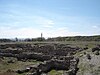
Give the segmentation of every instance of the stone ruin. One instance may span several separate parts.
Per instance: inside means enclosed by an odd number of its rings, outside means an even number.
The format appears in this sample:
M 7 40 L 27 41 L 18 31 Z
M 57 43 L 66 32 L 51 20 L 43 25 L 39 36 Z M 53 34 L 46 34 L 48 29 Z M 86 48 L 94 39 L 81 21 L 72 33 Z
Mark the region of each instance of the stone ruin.
M 100 45 L 95 46 L 97 47 L 92 48 L 92 52 L 99 51 L 100 51 Z
M 17 70 L 17 73 L 22 73 L 31 71 L 29 72 L 31 73 L 26 75 L 41 75 L 43 73 L 47 73 L 53 69 L 58 70 L 67 70 L 66 75 L 76 75 L 76 74 L 78 70 L 77 66 L 79 61 L 79 59 L 77 58 L 75 58 L 71 56 L 67 56 L 65 57 L 60 57 L 59 59 L 55 58 L 50 59 L 52 60 L 44 61 L 44 62 L 39 64 L 35 66 L 30 66 L 25 69 L 21 70 Z
M 92 48 L 92 52 L 96 53 L 95 54 L 95 55 L 99 55 L 100 53 L 100 45 L 95 46 L 97 47 Z
M 46 73 L 53 69 L 60 70 L 68 70 L 68 75 L 75 75 L 78 69 L 77 67 L 79 59 L 77 57 L 77 59 L 74 57 L 72 56 L 76 53 L 83 50 L 82 48 L 77 47 L 73 46 L 75 47 L 72 47 L 66 44 L 55 44 L 51 43 L 53 44 L 8 44 L 0 45 L 0 57 L 13 57 L 18 59 L 19 60 L 26 60 L 33 59 L 44 62 L 40 64 L 35 67 L 30 67 L 24 70 L 19 70 L 16 72 L 20 73 L 27 72 L 31 70 L 32 74 L 33 75 L 41 75 L 42 73 Z
M 80 51 L 84 50 L 78 47 L 71 47 L 65 44 L 53 44 L 39 45 L 24 44 L 6 44 L 4 45 L 0 45 L 0 56 L 14 57 L 18 59 L 18 60 L 25 59 L 34 59 L 42 61 L 49 60 L 53 57 L 55 56 L 56 57 L 63 56 L 67 56 L 68 54 L 72 55 L 78 52 L 79 51 Z

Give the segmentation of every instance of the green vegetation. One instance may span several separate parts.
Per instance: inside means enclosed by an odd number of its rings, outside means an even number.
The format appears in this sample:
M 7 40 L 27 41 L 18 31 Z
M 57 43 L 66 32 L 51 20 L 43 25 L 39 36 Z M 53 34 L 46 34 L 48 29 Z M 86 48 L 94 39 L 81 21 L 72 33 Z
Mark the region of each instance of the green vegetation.
M 15 39 L 6 39 L 4 38 L 0 39 L 0 42 L 37 42 L 37 41 L 41 42 L 42 40 L 42 42 L 47 41 L 54 41 L 52 42 L 57 41 L 100 41 L 100 35 L 96 35 L 98 36 L 78 36 L 66 37 L 62 37 L 48 38 L 46 39 L 43 37 L 32 38 L 20 39 L 16 37 Z
M 100 35 L 96 35 L 98 36 L 79 36 L 67 37 L 59 37 L 53 38 L 49 38 L 46 40 L 53 41 L 100 41 Z
M 95 67 L 95 65 L 89 63 L 91 60 L 86 61 L 82 59 L 86 59 L 84 57 L 87 53 L 92 54 L 91 52 L 93 51 L 90 49 L 94 47 L 98 44 L 100 44 L 100 42 L 95 40 L 96 41 L 85 41 L 87 40 L 83 41 L 85 40 L 79 41 L 74 41 L 76 40 L 71 41 L 65 40 L 67 41 L 44 41 L 38 42 L 40 41 L 36 41 L 32 42 L 34 41 L 27 42 L 23 41 L 19 42 L 10 42 L 13 43 L 17 44 L 15 43 L 20 44 L 41 44 L 54 43 L 69 44 L 67 45 L 82 47 L 80 48 L 88 47 L 88 49 L 77 53 L 76 54 L 75 56 L 80 57 L 79 68 L 78 75 L 85 75 L 86 72 L 89 72 L 93 74 L 94 75 L 100 75 L 100 68 L 97 64 L 98 67 Z M 14 58 L 11 58 L 7 57 L 3 59 L 0 59 L 0 75 L 3 71 L 4 73 L 10 70 L 15 70 L 25 68 L 25 66 L 29 66 L 28 65 L 40 63 L 40 61 L 32 60 L 27 61 L 23 62 L 22 61 L 18 61 Z M 62 75 L 64 71 L 59 71 L 53 70 L 48 73 L 50 75 Z M 10 60 L 14 60 L 16 62 L 12 63 L 9 63 Z M 6 43 L 0 43 L 3 44 L 8 44 Z M 23 74 L 18 74 L 21 75 L 25 75 Z M 9 75 L 11 75 L 10 73 Z M 98 56 L 99 58 L 99 55 Z
M 4 59 L 0 59 L 0 73 L 4 72 L 8 72 L 6 71 L 10 70 L 14 71 L 20 69 L 24 69 L 26 67 L 30 65 L 35 65 L 41 62 L 39 61 L 33 60 L 22 62 L 23 61 L 18 61 L 14 58 L 10 57 L 5 57 Z M 12 60 L 10 59 L 15 60 L 13 63 L 10 63 L 7 61 Z
M 60 71 L 52 70 L 47 74 L 52 75 L 62 75 L 63 73 L 63 71 Z
M 100 60 L 99 62 L 100 56 L 99 55 L 95 55 L 92 51 L 90 46 L 89 49 L 76 53 L 75 57 L 76 56 L 78 56 L 80 60 L 79 63 L 78 68 L 79 66 L 79 70 L 77 74 L 78 75 L 100 75 L 100 70 L 99 66 L 100 64 Z M 90 54 L 91 55 L 91 59 L 90 61 L 87 57 L 87 54 Z M 96 42 L 95 43 L 96 45 Z M 90 43 L 90 45 L 91 45 L 91 44 Z M 93 46 L 93 45 L 92 44 L 92 46 Z M 84 52 L 85 52 L 85 53 L 84 54 Z

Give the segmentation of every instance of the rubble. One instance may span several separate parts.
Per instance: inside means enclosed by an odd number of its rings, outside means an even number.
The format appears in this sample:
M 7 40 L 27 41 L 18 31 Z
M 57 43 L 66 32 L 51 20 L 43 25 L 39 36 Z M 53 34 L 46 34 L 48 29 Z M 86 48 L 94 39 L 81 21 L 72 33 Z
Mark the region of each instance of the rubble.
M 34 67 L 30 66 L 32 67 L 27 67 L 26 69 L 20 70 L 15 71 L 18 73 L 22 73 L 30 71 L 32 72 L 32 75 L 40 75 L 44 73 L 47 73 L 53 69 L 58 70 L 65 70 L 69 72 L 66 72 L 70 75 L 74 75 L 76 74 L 78 69 L 77 67 L 79 60 L 78 58 L 73 57 L 73 55 L 79 51 L 80 51 L 84 50 L 78 47 L 72 47 L 66 44 L 44 44 L 40 45 L 36 44 L 32 45 L 33 44 L 7 44 L 3 45 L 0 45 L 0 56 L 7 57 L 12 57 L 16 58 L 21 61 L 24 60 L 34 59 L 40 61 L 44 62 L 42 63 L 41 63 L 38 65 Z M 30 73 L 29 75 L 31 75 Z

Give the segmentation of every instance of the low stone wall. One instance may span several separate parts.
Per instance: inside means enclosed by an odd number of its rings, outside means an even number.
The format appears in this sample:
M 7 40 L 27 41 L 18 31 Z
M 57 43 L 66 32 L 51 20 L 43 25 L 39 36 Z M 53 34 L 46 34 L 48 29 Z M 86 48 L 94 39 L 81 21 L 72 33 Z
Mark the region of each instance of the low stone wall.
M 46 61 L 42 63 L 41 63 L 38 65 L 34 67 L 28 67 L 28 71 L 32 70 L 31 71 L 32 75 L 41 75 L 43 73 L 47 73 L 53 69 L 58 70 L 66 70 L 67 72 L 67 74 L 72 75 L 76 75 L 78 68 L 77 67 L 79 60 L 78 58 L 73 58 L 75 57 L 66 56 L 68 57 L 62 57 L 66 59 L 61 60 L 57 59 L 55 59 L 55 58 L 48 61 Z M 22 73 L 26 72 L 27 68 L 24 70 L 19 70 L 16 72 L 21 73 Z M 25 72 L 23 72 L 23 71 L 24 71 Z
M 56 57 L 63 56 L 67 56 L 68 54 L 72 55 L 76 53 L 77 51 L 81 51 L 84 50 L 78 47 L 71 47 L 65 44 L 52 44 L 38 45 L 24 44 L 6 44 L 4 45 L 0 45 L 0 56 L 11 56 L 12 57 L 13 56 L 17 58 L 19 59 L 17 60 L 26 59 L 36 59 L 42 61 L 49 60 L 53 57 L 55 56 Z
M 69 75 L 75 75 L 77 71 L 77 65 L 79 60 L 73 57 L 72 54 L 73 56 L 76 52 L 84 50 L 78 47 L 72 47 L 65 44 L 51 44 L 39 45 L 23 44 L 7 44 L 3 45 L 0 45 L 0 56 L 7 57 L 14 57 L 18 59 L 19 60 L 26 60 L 33 59 L 44 62 L 35 67 L 30 67 L 23 70 L 18 70 L 17 73 L 22 73 L 27 72 L 31 70 L 32 74 L 35 75 L 41 75 L 42 73 L 46 73 L 53 69 L 60 70 L 67 70 Z M 71 56 L 68 56 L 69 55 Z

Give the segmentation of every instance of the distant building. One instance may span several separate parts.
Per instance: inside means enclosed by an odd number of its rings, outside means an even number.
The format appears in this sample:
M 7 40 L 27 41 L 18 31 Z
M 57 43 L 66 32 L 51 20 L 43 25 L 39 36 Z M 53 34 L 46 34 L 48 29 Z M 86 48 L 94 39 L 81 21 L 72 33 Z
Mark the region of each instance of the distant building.
M 41 41 L 43 41 L 43 34 L 41 32 Z
M 41 40 L 43 38 L 43 34 L 41 32 Z

